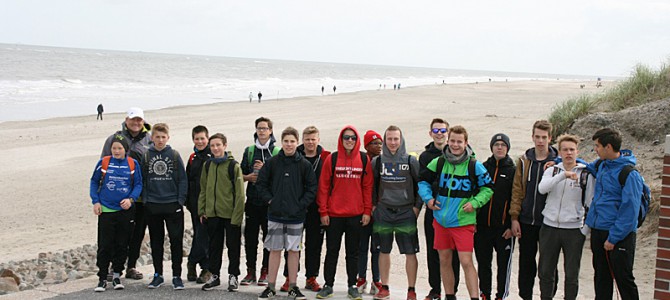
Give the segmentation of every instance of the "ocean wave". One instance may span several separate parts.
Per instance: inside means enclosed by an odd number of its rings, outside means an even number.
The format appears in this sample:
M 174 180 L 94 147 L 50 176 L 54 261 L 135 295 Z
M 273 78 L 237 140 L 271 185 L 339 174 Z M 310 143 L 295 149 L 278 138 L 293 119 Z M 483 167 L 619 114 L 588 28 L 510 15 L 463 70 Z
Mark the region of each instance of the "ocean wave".
M 82 80 L 76 79 L 61 78 L 62 81 L 75 84 L 82 84 L 83 82 Z

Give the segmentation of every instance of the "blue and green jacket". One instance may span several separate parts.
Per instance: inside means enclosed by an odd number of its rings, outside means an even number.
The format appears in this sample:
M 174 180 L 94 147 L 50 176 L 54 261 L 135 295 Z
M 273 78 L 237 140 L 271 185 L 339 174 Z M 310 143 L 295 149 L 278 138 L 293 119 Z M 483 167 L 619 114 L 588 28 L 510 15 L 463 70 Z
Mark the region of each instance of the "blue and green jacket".
M 434 197 L 433 188 L 437 189 L 437 195 L 436 199 L 439 203 L 440 210 L 433 210 L 434 219 L 442 226 L 446 228 L 450 228 L 476 224 L 476 210 L 485 205 L 490 199 L 493 194 L 492 181 L 486 168 L 478 161 L 475 162 L 475 172 L 477 180 L 476 184 L 472 183 L 469 175 L 468 166 L 470 160 L 475 158 L 471 156 L 460 164 L 454 165 L 450 164 L 446 159 L 442 170 L 437 170 L 438 161 L 440 157 L 433 159 L 427 166 L 420 175 L 419 190 L 419 195 L 426 204 Z M 475 211 L 470 213 L 464 212 L 462 208 L 467 202 L 471 203 Z

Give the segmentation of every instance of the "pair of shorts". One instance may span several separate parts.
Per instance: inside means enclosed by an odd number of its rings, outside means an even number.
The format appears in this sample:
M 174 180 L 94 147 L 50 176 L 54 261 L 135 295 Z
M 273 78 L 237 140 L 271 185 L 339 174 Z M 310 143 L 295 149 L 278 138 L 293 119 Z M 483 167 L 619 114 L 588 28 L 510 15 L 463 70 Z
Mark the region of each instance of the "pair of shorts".
M 386 254 L 391 252 L 393 245 L 394 237 L 401 254 L 414 254 L 419 252 L 419 243 L 417 229 L 417 220 L 412 207 L 396 209 L 386 207 L 379 205 L 373 213 L 374 225 L 373 223 L 372 245 L 382 253 Z
M 441 225 L 435 220 L 433 220 L 434 236 L 434 249 L 438 250 L 455 249 L 459 252 L 473 252 L 474 246 L 474 241 L 475 225 L 468 225 L 450 228 L 446 228 Z
M 303 223 L 295 224 L 286 224 L 272 221 L 268 221 L 268 232 L 264 244 L 264 248 L 270 251 L 277 251 L 281 250 L 294 251 L 298 251 L 302 250 L 302 243 Z

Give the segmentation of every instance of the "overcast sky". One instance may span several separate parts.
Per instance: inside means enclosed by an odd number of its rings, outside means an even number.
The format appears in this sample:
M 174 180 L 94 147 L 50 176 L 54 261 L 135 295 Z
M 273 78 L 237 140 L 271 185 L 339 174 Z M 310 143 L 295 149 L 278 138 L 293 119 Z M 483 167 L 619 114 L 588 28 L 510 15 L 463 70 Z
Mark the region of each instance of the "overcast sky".
M 10 43 L 103 49 L 242 57 L 446 68 L 608 76 L 627 76 L 637 62 L 656 68 L 670 60 L 670 0 L 535 1 L 398 1 L 356 0 L 352 1 L 214 0 L 201 1 L 99 0 L 4 0 L 0 12 L 0 43 Z

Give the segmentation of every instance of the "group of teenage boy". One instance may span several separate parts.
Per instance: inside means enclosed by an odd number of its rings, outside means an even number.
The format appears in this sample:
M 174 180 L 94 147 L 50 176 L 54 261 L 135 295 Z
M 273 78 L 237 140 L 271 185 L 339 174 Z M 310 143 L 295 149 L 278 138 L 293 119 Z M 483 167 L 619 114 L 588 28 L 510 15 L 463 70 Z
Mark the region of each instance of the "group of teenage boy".
M 405 259 L 408 300 L 415 300 L 419 245 L 417 223 L 421 207 L 426 206 L 424 222 L 430 291 L 425 300 L 440 299 L 443 287 L 446 300 L 456 299 L 460 268 L 464 270 L 467 291 L 471 299 L 503 299 L 509 296 L 511 257 L 517 237 L 519 241 L 519 297 L 531 300 L 536 274 L 540 280 L 541 299 L 553 299 L 557 288 L 557 265 L 560 252 L 564 254 L 565 299 L 576 299 L 582 250 L 586 234 L 591 233 L 596 299 L 612 299 L 614 282 L 623 299 L 639 298 L 632 271 L 642 182 L 639 172 L 630 172 L 624 185 L 617 179 L 623 167 L 636 164 L 631 150 L 621 150 L 621 134 L 610 128 L 601 129 L 592 136 L 599 159 L 589 164 L 578 158 L 579 139 L 571 135 L 558 136 L 557 149 L 551 146 L 552 125 L 543 119 L 534 123 L 532 130 L 533 145 L 516 162 L 508 155 L 512 142 L 503 132 L 493 135 L 490 142 L 491 156 L 481 163 L 468 143 L 468 131 L 438 118 L 431 120 L 428 133 L 432 140 L 418 158 L 408 154 L 402 129 L 390 125 L 382 135 L 370 129 L 362 137 L 353 126 L 345 126 L 340 132 L 336 151 L 328 152 L 320 144 L 318 128 L 309 125 L 301 134 L 291 126 L 283 130 L 277 147 L 271 119 L 261 117 L 255 120 L 254 144 L 245 148 L 239 163 L 228 150 L 226 136 L 218 132 L 210 136 L 206 127 L 199 125 L 192 129 L 194 150 L 185 165 L 179 153 L 168 145 L 170 128 L 164 123 L 148 125 L 140 108 L 130 108 L 121 130 L 108 137 L 91 179 L 90 191 L 94 212 L 98 217 L 98 292 L 105 291 L 109 280 L 114 289 L 124 289 L 121 279 L 127 259 L 126 278 L 143 279 L 143 275 L 135 269 L 144 233 L 148 226 L 154 270 L 148 289 L 162 286 L 165 227 L 170 241 L 173 289 L 184 289 L 181 273 L 185 206 L 192 216 L 193 239 L 187 265 L 187 279 L 203 284 L 202 290 L 211 290 L 220 285 L 224 241 L 228 252 L 228 291 L 237 291 L 240 285 L 266 285 L 258 299 L 274 298 L 282 252 L 286 261 L 284 272 L 285 282 L 279 289 L 295 299 L 306 299 L 296 284 L 304 235 L 306 289 L 316 292 L 317 299 L 331 298 L 343 235 L 346 255 L 347 296 L 358 300 L 367 288 L 367 256 L 370 251 L 372 276 L 370 292 L 377 299 L 390 299 L 390 253 L 394 242 Z M 247 275 L 239 281 L 243 222 Z M 324 232 L 327 246 L 323 270 L 324 286 L 318 283 Z M 492 258 L 495 249 L 497 264 L 497 289 L 492 298 Z M 264 242 L 260 274 L 256 277 L 259 234 Z M 473 251 L 478 262 L 475 269 Z

